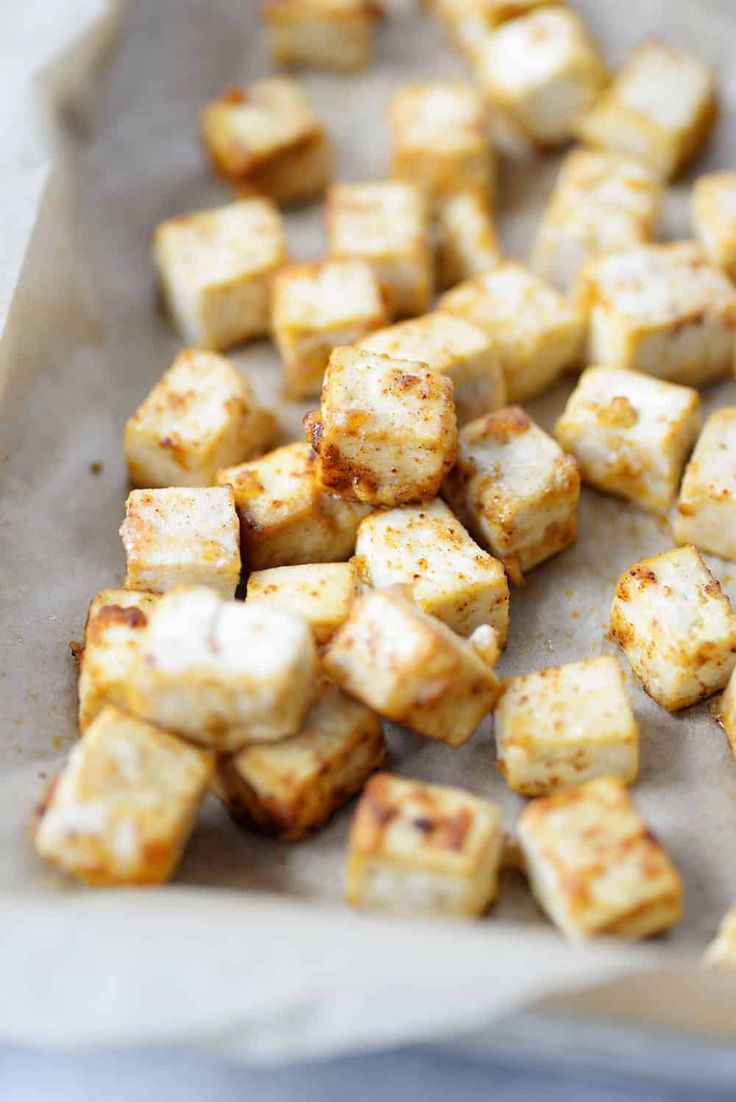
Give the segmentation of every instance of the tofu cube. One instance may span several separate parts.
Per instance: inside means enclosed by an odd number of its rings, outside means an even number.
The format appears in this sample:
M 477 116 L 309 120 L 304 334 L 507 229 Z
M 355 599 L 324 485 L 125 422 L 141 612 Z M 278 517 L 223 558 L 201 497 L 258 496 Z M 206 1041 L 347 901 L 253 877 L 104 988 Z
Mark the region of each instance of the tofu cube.
M 232 489 L 228 486 L 188 488 L 175 487 L 131 491 L 126 502 L 126 516 L 120 531 L 128 566 L 124 586 L 128 589 L 164 592 L 181 585 L 207 585 L 223 595 L 232 597 L 240 580 L 241 560 L 239 544 L 239 526 Z
M 460 49 L 466 53 L 471 60 L 474 58 L 479 42 L 483 41 L 490 32 L 509 19 L 515 19 L 555 0 L 430 0 L 432 8 Z
M 381 291 L 372 268 L 361 260 L 329 260 L 290 266 L 281 270 L 274 280 L 271 305 L 274 339 L 284 362 L 287 394 L 294 399 L 319 395 L 330 352 L 337 346 L 354 344 L 364 335 L 385 325 L 388 319 Z
M 316 477 L 314 456 L 307 444 L 297 442 L 277 449 L 257 460 L 219 471 L 216 477 L 217 484 L 231 486 L 239 519 L 243 557 L 253 571 L 273 567 L 339 561 L 349 558 L 353 553 L 358 525 L 370 510 L 370 506 L 349 501 L 323 491 Z
M 638 162 L 603 151 L 575 149 L 564 161 L 534 244 L 531 266 L 535 272 L 566 294 L 573 290 L 580 270 L 586 262 L 599 256 L 627 249 L 651 241 L 661 198 L 661 187 L 655 174 Z
M 274 744 L 247 747 L 231 757 L 222 759 L 219 767 L 218 788 L 232 816 L 238 823 L 274 835 L 283 841 L 296 842 L 322 824 L 360 790 L 371 773 L 383 764 L 386 751 L 380 720 L 373 712 L 331 685 L 309 711 L 298 734 Z
M 583 481 L 600 490 L 627 498 L 652 511 L 665 513 L 674 502 L 685 462 L 700 428 L 700 405 L 697 391 L 626 370 L 594 366 L 583 373 L 554 429 L 554 435 L 561 447 L 577 459 Z
M 736 904 L 729 909 L 722 921 L 717 936 L 707 949 L 703 959 L 705 965 L 736 972 Z
M 533 801 L 520 816 L 518 832 L 533 893 L 542 909 L 568 939 L 577 941 L 594 936 L 618 937 L 631 940 L 649 937 L 674 925 L 681 918 L 683 893 L 680 877 L 663 847 L 636 811 L 622 781 L 614 777 L 600 777 L 554 796 Z
M 432 259 L 426 205 L 420 190 L 414 185 L 399 181 L 378 181 L 364 183 L 336 184 L 329 188 L 326 201 L 326 227 L 328 256 L 333 259 L 360 259 L 371 265 L 381 288 L 391 317 L 423 314 L 429 307 L 433 289 Z
M 526 796 L 548 796 L 580 783 L 609 774 L 629 784 L 637 779 L 639 764 L 639 733 L 618 663 L 609 655 L 570 664 L 508 679 L 494 716 L 498 768 L 510 788 Z
M 154 234 L 154 258 L 169 310 L 186 344 L 216 351 L 266 335 L 269 319 L 269 284 L 271 276 L 286 260 L 286 243 L 283 222 L 277 209 L 267 199 L 249 199 L 218 208 L 180 216 L 161 223 Z
M 582 356 L 585 337 L 585 317 L 581 310 L 541 279 L 517 263 L 505 262 L 494 269 L 465 281 L 444 294 L 439 301 L 439 310 L 461 317 L 485 330 L 493 340 L 506 380 L 508 401 L 519 402 L 533 397 L 553 384 L 565 370 L 576 366 Z
M 443 203 L 437 215 L 437 265 L 439 286 L 444 289 L 491 269 L 501 262 L 501 253 L 494 222 L 487 199 L 475 191 L 464 191 L 452 196 Z
M 661 706 L 673 712 L 697 703 L 725 686 L 736 663 L 736 614 L 716 579 L 707 567 L 699 551 L 694 546 L 685 546 L 638 562 L 623 574 L 617 585 L 610 612 L 610 636 L 620 645 L 647 693 Z
M 489 624 L 496 630 L 499 645 L 504 646 L 508 634 L 509 608 L 508 584 L 502 564 L 477 545 L 443 501 L 436 499 L 425 504 L 375 512 L 363 520 L 358 530 L 355 563 L 363 583 L 377 589 L 401 584 L 408 587 L 417 606 L 442 621 L 460 635 L 469 637 L 480 625 Z
M 518 407 L 509 407 L 471 422 L 461 430 L 457 464 L 447 477 L 443 493 L 453 510 L 475 538 L 503 563 L 511 581 L 519 586 L 525 572 L 571 545 L 577 537 L 580 476 L 576 460 L 567 454 Z
M 714 70 L 697 58 L 658 41 L 650 41 L 637 48 L 595 105 L 577 121 L 576 134 L 583 142 L 639 160 L 665 179 L 673 177 L 693 158 L 707 139 L 717 116 L 716 82 Z
M 72 751 L 66 767 L 51 785 L 34 837 L 38 854 L 73 876 L 98 886 L 158 884 L 170 878 L 178 865 L 215 767 L 214 756 L 109 705 L 100 712 Z
M 258 405 L 249 382 L 227 359 L 214 353 L 183 350 L 127 423 L 124 436 L 124 447 L 131 486 L 148 488 L 212 486 L 217 469 L 261 454 L 269 445 L 275 430 L 275 416 Z
M 736 337 L 736 291 L 724 273 L 710 262 L 696 245 L 684 242 L 662 245 L 645 245 L 594 260 L 581 272 L 577 292 L 578 303 L 589 315 L 588 362 L 636 370 L 678 383 L 700 386 L 732 372 Z
M 201 121 L 203 140 L 214 169 L 239 195 L 263 194 L 279 204 L 306 201 L 325 189 L 331 178 L 333 167 L 333 154 L 329 140 L 303 85 L 296 80 L 273 76 L 246 87 L 231 88 L 205 107 Z
M 257 602 L 286 610 L 301 616 L 309 623 L 318 644 L 326 643 L 348 616 L 357 588 L 357 571 L 351 562 L 338 562 L 287 566 L 252 572 L 248 580 L 246 600 L 250 604 Z
M 694 234 L 710 260 L 724 270 L 731 280 L 736 281 L 736 171 L 709 174 L 698 179 L 693 189 L 691 211 Z
M 345 898 L 352 906 L 410 916 L 474 917 L 482 914 L 497 898 L 503 839 L 500 809 L 491 802 L 460 789 L 428 784 L 382 772 L 369 780 L 359 802 L 351 826 Z
M 317 454 L 316 474 L 324 489 L 353 500 L 388 506 L 426 500 L 436 495 L 457 454 L 457 432 L 452 383 L 444 374 L 419 362 L 394 359 L 349 348 L 338 348 L 331 354 L 323 386 L 320 411 L 311 412 L 305 419 L 307 438 Z
M 708 419 L 685 472 L 680 492 L 673 527 L 675 541 L 679 544 L 693 543 L 703 550 L 729 560 L 736 560 L 736 407 L 715 410 Z
M 223 753 L 232 752 L 251 742 L 271 742 L 296 734 L 313 699 L 318 670 L 316 651 L 309 625 L 303 617 L 275 608 L 223 599 L 213 590 L 202 587 L 184 587 L 163 596 L 152 613 L 128 687 L 128 709 L 134 714 Z
M 86 621 L 84 645 L 79 662 L 79 728 L 82 733 L 107 704 L 124 708 L 127 696 L 127 682 L 136 662 L 142 638 L 150 615 L 158 599 L 154 594 L 126 590 L 106 589 L 97 594 L 91 603 Z
M 485 647 L 493 628 L 481 627 L 469 641 L 461 638 L 440 621 L 417 608 L 399 588 L 373 590 L 355 599 L 349 616 L 328 645 L 323 660 L 326 674 L 345 691 L 388 719 L 406 726 L 421 734 L 456 747 L 466 742 L 495 703 L 500 691 L 500 684 L 486 660 Z
M 732 672 L 718 706 L 717 717 L 727 737 L 732 754 L 736 760 L 736 675 Z
M 495 112 L 499 114 L 507 128 L 540 147 L 553 147 L 569 140 L 573 135 L 576 121 L 595 104 L 607 80 L 607 71 L 599 50 L 578 15 L 565 7 L 544 7 L 507 22 L 480 40 L 473 54 L 476 78 Z
M 313 66 L 319 68 L 346 70 L 357 70 L 365 67 L 372 61 L 376 23 L 381 19 L 382 7 L 373 0 L 265 0 L 262 9 L 270 55 L 276 64 L 287 66 Z

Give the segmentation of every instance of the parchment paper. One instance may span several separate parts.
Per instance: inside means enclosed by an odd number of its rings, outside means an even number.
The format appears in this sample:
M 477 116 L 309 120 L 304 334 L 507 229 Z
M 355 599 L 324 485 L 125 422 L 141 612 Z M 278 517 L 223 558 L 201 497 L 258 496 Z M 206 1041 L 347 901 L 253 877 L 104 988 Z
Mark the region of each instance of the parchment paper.
M 54 107 L 52 171 L 26 75 L 2 101 L 5 254 L 0 265 L 0 311 L 15 291 L 0 347 L 2 402 L 0 538 L 4 613 L 0 761 L 0 1039 L 65 1046 L 183 1040 L 254 1059 L 277 1060 L 477 1030 L 499 1016 L 543 998 L 556 1010 L 619 1014 L 688 1029 L 736 1035 L 734 979 L 698 970 L 697 959 L 736 894 L 736 766 L 707 704 L 670 718 L 628 679 L 642 733 L 642 772 L 633 797 L 676 861 L 686 884 L 686 918 L 669 936 L 647 946 L 603 945 L 570 949 L 538 913 L 519 874 L 506 874 L 499 905 L 477 925 L 399 922 L 352 914 L 340 903 L 349 808 L 314 839 L 296 846 L 281 845 L 235 829 L 215 800 L 207 804 L 175 884 L 152 891 L 93 892 L 68 883 L 36 861 L 26 830 L 30 812 L 75 739 L 75 672 L 67 644 L 81 637 L 87 603 L 100 588 L 121 583 L 124 562 L 118 534 L 126 488 L 121 442 L 123 423 L 172 359 L 180 341 L 159 308 L 149 252 L 152 229 L 163 218 L 228 200 L 206 164 L 196 133 L 201 104 L 225 86 L 269 71 L 252 2 L 241 0 L 145 0 L 122 7 L 32 0 L 34 27 L 9 39 L 13 76 L 46 67 L 52 47 L 67 51 L 37 88 Z M 585 489 L 578 545 L 533 573 L 525 587 L 512 591 L 510 639 L 499 670 L 506 675 L 610 651 L 605 636 L 608 604 L 618 575 L 637 558 L 673 546 L 667 524 Z M 379 38 L 377 63 L 358 78 L 310 74 L 305 78 L 338 149 L 340 178 L 379 178 L 388 163 L 384 105 L 401 82 L 465 71 L 430 19 L 406 5 L 395 8 Z M 735 22 L 708 5 L 646 0 L 624 5 L 588 0 L 581 7 L 617 62 L 635 41 L 656 31 L 721 67 L 724 114 L 716 139 L 696 170 L 728 166 L 736 148 Z M 500 802 L 510 831 L 522 804 L 496 773 L 490 720 L 464 748 L 456 751 L 402 731 L 390 730 L 390 767 L 410 776 L 465 786 Z M 503 165 L 501 231 L 508 254 L 524 257 L 558 164 L 553 159 Z M 283 440 L 298 436 L 303 408 L 282 402 L 278 359 L 265 341 L 235 355 L 263 398 L 277 407 Z M 287 214 L 293 258 L 319 257 L 324 246 L 319 205 Z M 668 195 L 661 236 L 687 235 L 687 181 Z M 573 385 L 569 381 L 528 408 L 548 428 Z M 735 402 L 736 386 L 729 381 L 703 394 L 706 408 Z M 711 560 L 726 589 L 736 598 L 736 566 Z M 72 50 L 69 43 L 83 28 L 92 28 Z

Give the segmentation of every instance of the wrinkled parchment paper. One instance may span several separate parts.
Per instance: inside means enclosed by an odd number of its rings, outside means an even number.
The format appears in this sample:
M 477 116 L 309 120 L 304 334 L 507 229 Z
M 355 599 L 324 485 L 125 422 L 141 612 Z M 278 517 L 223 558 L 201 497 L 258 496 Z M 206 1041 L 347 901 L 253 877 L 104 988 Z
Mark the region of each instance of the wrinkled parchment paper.
M 147 0 L 106 6 L 104 0 L 30 0 L 9 36 L 0 114 L 3 238 L 0 260 L 0 318 L 7 315 L 0 353 L 2 391 L 0 569 L 4 605 L 0 761 L 0 1040 L 62 1045 L 187 1041 L 248 1059 L 277 1060 L 457 1034 L 489 1026 L 495 1018 L 540 1000 L 553 1011 L 619 1015 L 691 1030 L 736 1035 L 734 979 L 698 970 L 698 957 L 736 893 L 736 767 L 707 704 L 670 718 L 628 678 L 642 732 L 642 773 L 634 798 L 675 859 L 686 884 L 686 916 L 670 936 L 645 946 L 568 947 L 538 912 L 519 874 L 506 873 L 499 905 L 477 925 L 399 922 L 350 913 L 340 902 L 349 809 L 306 844 L 285 846 L 236 830 L 215 801 L 208 802 L 175 884 L 157 890 L 94 892 L 66 882 L 37 862 L 26 834 L 30 811 L 75 739 L 75 672 L 67 644 L 81 637 L 87 604 L 96 590 L 121 582 L 124 560 L 117 533 L 126 487 L 121 441 L 123 423 L 175 355 L 180 341 L 159 309 L 149 253 L 152 229 L 160 219 L 227 200 L 205 162 L 197 137 L 197 111 L 222 87 L 269 71 L 252 0 Z M 607 608 L 618 575 L 637 558 L 672 546 L 667 524 L 585 490 L 578 546 L 535 571 L 525 588 L 512 592 L 510 639 L 500 672 L 517 673 L 604 652 Z M 395 9 L 380 35 L 376 66 L 356 78 L 309 74 L 306 80 L 338 149 L 341 179 L 382 176 L 388 160 L 384 107 L 393 89 L 405 80 L 463 73 L 463 67 L 431 21 L 409 5 Z M 724 5 L 650 0 L 624 5 L 588 0 L 582 6 L 616 62 L 636 40 L 654 32 L 703 54 L 723 70 L 724 121 L 698 169 L 728 166 L 736 150 L 736 25 Z M 392 729 L 389 767 L 419 778 L 462 785 L 500 802 L 510 830 L 522 804 L 496 773 L 490 721 L 459 751 Z M 555 159 L 503 165 L 501 230 L 509 254 L 524 257 L 556 168 Z M 282 403 L 278 360 L 263 341 L 235 356 L 264 399 L 277 407 L 284 440 L 298 434 L 303 408 Z M 286 216 L 293 258 L 319 257 L 323 248 L 320 210 L 317 205 Z M 687 182 L 670 192 L 661 226 L 663 237 L 687 234 Z M 529 406 L 546 428 L 562 408 L 570 382 Z M 736 386 L 728 381 L 704 395 L 706 408 L 735 402 Z M 736 598 L 736 566 L 712 560 L 717 575 Z M 44 129 L 41 101 L 52 108 L 54 124 Z

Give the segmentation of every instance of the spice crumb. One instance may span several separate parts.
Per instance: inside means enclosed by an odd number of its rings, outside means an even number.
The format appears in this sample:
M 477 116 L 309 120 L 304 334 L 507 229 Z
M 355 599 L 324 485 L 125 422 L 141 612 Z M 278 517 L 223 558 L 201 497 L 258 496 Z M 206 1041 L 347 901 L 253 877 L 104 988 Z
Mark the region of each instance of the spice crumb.
M 100 461 L 92 461 L 89 468 L 92 475 L 97 476 L 101 474 L 104 468 L 104 464 Z

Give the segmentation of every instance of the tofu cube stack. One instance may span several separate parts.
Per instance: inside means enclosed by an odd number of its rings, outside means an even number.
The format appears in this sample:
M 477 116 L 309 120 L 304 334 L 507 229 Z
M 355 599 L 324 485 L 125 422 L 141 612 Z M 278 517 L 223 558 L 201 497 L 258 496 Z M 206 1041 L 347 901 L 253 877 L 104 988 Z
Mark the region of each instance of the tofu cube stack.
M 266 0 L 262 7 L 269 51 L 275 63 L 286 67 L 307 66 L 343 70 L 359 70 L 368 65 L 372 59 L 376 24 L 381 19 L 381 5 L 374 0 Z

